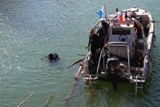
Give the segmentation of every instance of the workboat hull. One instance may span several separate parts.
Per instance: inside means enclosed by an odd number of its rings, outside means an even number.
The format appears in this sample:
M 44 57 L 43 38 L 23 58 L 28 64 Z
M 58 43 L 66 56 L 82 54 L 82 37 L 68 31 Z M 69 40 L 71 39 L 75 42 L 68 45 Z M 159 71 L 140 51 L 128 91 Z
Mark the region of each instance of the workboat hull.
M 150 13 L 148 11 L 138 8 L 134 7 L 118 12 L 118 9 L 116 9 L 116 14 L 105 16 L 99 20 L 93 28 L 95 33 L 100 36 L 98 32 L 100 28 L 102 21 L 106 23 L 107 25 L 106 32 L 107 32 L 104 37 L 104 44 L 99 54 L 99 59 L 97 65 L 93 64 L 94 63 L 93 61 L 92 54 L 89 50 L 89 52 L 83 62 L 83 68 L 84 80 L 88 80 L 90 81 L 99 79 L 106 80 L 112 80 L 112 78 L 117 78 L 115 79 L 117 82 L 121 82 L 140 83 L 144 83 L 146 80 L 148 73 L 152 72 L 151 54 L 151 50 L 152 48 L 155 44 L 155 39 L 156 39 L 154 31 L 154 22 L 152 17 Z

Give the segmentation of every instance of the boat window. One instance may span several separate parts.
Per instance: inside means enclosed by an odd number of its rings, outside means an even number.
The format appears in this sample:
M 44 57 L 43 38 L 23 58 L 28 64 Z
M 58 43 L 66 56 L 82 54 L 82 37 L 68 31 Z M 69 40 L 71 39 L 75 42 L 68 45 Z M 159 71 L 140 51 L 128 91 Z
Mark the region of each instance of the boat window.
M 130 29 L 126 29 L 118 28 L 113 28 L 112 31 L 112 35 L 130 35 Z

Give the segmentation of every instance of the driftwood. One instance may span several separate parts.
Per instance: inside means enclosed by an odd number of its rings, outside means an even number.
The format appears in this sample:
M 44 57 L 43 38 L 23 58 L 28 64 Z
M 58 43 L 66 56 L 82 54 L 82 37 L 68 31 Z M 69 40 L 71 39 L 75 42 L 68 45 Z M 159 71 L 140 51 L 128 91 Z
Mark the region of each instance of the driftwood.
M 31 94 L 24 100 L 16 107 L 21 107 L 28 99 L 34 95 L 34 93 Z
M 42 106 L 45 107 L 49 104 L 50 101 L 53 97 L 54 96 L 50 93 L 49 97 L 47 98 L 46 103 Z
M 87 107 L 91 101 L 92 99 L 93 101 L 93 99 L 96 94 L 93 92 L 92 94 L 92 91 L 89 97 L 85 103 L 85 107 Z
M 76 54 L 79 56 L 85 56 L 87 55 L 81 54 Z
M 68 95 L 61 101 L 64 102 L 65 102 L 64 107 L 66 107 L 66 106 L 71 98 L 74 92 L 74 89 L 78 81 L 79 77 L 80 74 L 83 69 L 83 64 L 81 64 L 77 72 L 74 77 L 74 81 L 73 82 L 70 90 Z
M 85 58 L 85 57 L 73 63 L 69 66 L 67 67 L 68 69 L 74 65 L 84 60 Z
M 80 74 L 83 69 L 84 63 L 80 64 L 80 66 L 77 72 L 74 77 L 74 79 L 78 79 Z

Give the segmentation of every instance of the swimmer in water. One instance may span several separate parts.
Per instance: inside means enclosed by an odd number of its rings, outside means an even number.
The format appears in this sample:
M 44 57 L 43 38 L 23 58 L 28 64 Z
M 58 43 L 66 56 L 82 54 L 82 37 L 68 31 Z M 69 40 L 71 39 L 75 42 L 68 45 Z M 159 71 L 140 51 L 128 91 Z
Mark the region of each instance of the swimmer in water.
M 52 54 L 51 52 L 48 56 L 49 63 L 50 62 L 59 60 L 59 57 L 57 53 Z

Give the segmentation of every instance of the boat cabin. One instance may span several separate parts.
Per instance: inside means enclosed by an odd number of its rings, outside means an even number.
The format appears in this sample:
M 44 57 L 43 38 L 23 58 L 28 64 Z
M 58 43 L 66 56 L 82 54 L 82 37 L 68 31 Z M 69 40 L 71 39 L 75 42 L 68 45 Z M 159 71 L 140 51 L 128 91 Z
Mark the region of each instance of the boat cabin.
M 109 54 L 108 54 L 110 58 L 113 55 L 119 57 L 126 58 L 130 57 L 128 58 L 133 58 L 133 56 L 135 49 L 135 42 L 137 30 L 134 27 L 134 21 L 128 20 L 125 21 L 121 23 L 117 23 L 111 22 L 108 30 L 109 31 L 108 34 L 108 50 Z

